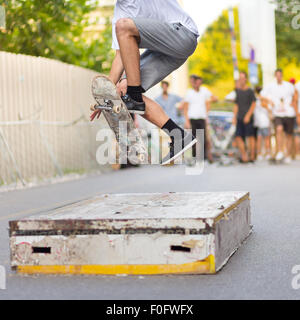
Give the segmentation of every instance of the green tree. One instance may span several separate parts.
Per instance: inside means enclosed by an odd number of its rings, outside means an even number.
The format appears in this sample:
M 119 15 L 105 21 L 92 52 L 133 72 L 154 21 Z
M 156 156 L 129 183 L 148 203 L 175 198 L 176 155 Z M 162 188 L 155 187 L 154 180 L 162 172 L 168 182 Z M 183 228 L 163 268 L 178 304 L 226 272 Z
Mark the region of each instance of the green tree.
M 4 4 L 6 11 L 6 31 L 0 32 L 0 50 L 37 56 L 41 56 L 54 59 L 84 67 L 94 69 L 100 72 L 108 72 L 112 59 L 112 53 L 110 48 L 111 38 L 111 29 L 109 20 L 104 30 L 97 37 L 89 38 L 85 31 L 88 26 L 96 25 L 98 21 L 90 21 L 90 14 L 97 8 L 97 1 L 79 0 L 4 0 Z
M 202 37 L 194 54 L 189 61 L 190 73 L 197 73 L 203 76 L 205 82 L 216 95 L 222 98 L 232 90 L 234 86 L 234 80 L 233 76 L 234 70 L 232 58 L 231 37 L 229 23 L 228 11 L 225 9 L 220 17 L 206 29 L 206 31 Z M 248 67 L 248 61 L 242 58 L 241 54 L 239 29 L 238 12 L 237 7 L 234 10 L 235 25 L 236 45 L 239 69 L 247 71 Z
M 215 94 L 222 98 L 232 90 L 234 81 L 233 78 L 233 68 L 231 46 L 229 27 L 228 11 L 226 9 L 219 18 L 206 29 L 206 31 L 202 37 L 194 54 L 189 61 L 190 72 L 201 74 L 207 84 Z M 295 19 L 300 25 L 300 8 L 296 5 L 300 6 L 300 0 L 273 0 L 278 6 L 276 12 L 276 26 L 278 66 L 284 69 L 285 78 L 288 80 L 291 76 L 300 80 L 300 29 L 295 28 Z M 237 52 L 239 69 L 248 71 L 248 61 L 242 58 L 240 44 L 239 23 L 238 8 L 234 8 L 235 24 L 235 32 L 237 40 Z
M 300 0 L 278 0 L 274 2 L 276 2 L 278 6 L 276 13 L 276 26 L 277 46 L 278 64 L 280 68 L 286 69 L 286 68 L 290 69 L 293 64 L 295 69 L 299 68 L 295 75 L 299 72 L 298 76 L 300 79 L 300 70 L 299 66 L 300 56 L 300 30 L 294 25 L 295 21 L 298 25 L 300 22 Z

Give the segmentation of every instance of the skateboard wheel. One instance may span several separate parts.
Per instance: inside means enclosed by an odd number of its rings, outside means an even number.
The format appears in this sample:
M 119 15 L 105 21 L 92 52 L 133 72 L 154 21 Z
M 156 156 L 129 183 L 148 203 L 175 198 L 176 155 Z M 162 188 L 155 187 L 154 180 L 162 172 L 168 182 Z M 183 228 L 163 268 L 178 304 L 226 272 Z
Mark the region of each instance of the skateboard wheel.
M 113 109 L 114 112 L 118 114 L 121 112 L 121 107 L 119 106 L 114 106 Z
M 138 158 L 141 163 L 145 161 L 145 154 L 140 154 L 139 153 Z

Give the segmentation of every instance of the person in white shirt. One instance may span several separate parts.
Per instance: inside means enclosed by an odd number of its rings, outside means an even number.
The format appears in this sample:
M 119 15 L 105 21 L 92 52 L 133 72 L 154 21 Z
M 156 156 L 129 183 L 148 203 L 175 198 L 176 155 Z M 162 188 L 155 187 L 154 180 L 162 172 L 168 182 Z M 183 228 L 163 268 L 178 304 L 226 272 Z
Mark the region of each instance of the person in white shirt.
M 192 137 L 175 123 L 164 111 L 158 103 L 142 95 L 146 91 L 161 81 L 174 71 L 180 67 L 195 50 L 197 46 L 198 30 L 196 24 L 188 14 L 182 9 L 177 0 L 117 0 L 114 11 L 112 30 L 113 43 L 111 47 L 117 51 L 112 66 L 109 77 L 117 86 L 119 92 L 130 113 L 140 113 L 148 120 L 166 132 L 171 137 L 170 152 L 162 161 L 162 165 L 169 164 L 196 143 L 196 139 Z M 147 49 L 140 57 L 139 49 Z M 175 138 L 171 132 L 180 132 Z M 92 114 L 91 119 L 94 119 L 96 115 Z
M 218 100 L 213 95 L 207 88 L 202 85 L 203 80 L 200 76 L 196 75 L 190 75 L 190 83 L 192 88 L 188 90 L 184 100 L 183 106 L 185 118 L 185 127 L 189 129 L 191 128 L 193 136 L 197 136 L 197 130 L 204 130 L 205 138 L 205 158 L 212 162 L 212 156 L 210 150 L 210 140 L 208 136 L 207 125 L 208 114 L 210 107 L 210 102 Z M 193 147 L 193 157 L 196 158 L 197 154 L 197 149 L 195 144 Z
M 268 161 L 271 157 L 270 131 L 271 120 L 270 119 L 271 108 L 269 108 L 267 101 L 260 96 L 260 93 L 262 89 L 261 87 L 255 87 L 256 99 L 256 105 L 254 113 L 254 125 L 257 129 L 257 145 L 256 143 L 257 151 L 257 160 L 261 160 L 264 158 Z M 265 155 L 262 154 L 262 150 L 263 144 L 265 149 Z
M 230 92 L 230 93 L 226 95 L 225 100 L 226 101 L 234 103 L 236 99 L 237 95 L 237 90 L 240 89 L 240 84 L 239 79 L 237 80 L 235 80 L 234 85 L 234 90 Z
M 293 139 L 294 129 L 296 117 L 298 114 L 298 110 L 296 104 L 296 95 L 294 86 L 290 83 L 283 80 L 283 72 L 281 69 L 277 69 L 275 72 L 276 81 L 266 86 L 261 93 L 263 97 L 271 101 L 273 109 L 274 122 L 276 130 L 276 141 L 277 149 L 276 160 L 280 161 L 285 158 L 285 162 L 290 164 L 292 155 Z M 287 143 L 286 148 L 287 152 L 285 157 L 285 148 L 284 141 Z M 286 139 L 283 138 L 286 134 Z

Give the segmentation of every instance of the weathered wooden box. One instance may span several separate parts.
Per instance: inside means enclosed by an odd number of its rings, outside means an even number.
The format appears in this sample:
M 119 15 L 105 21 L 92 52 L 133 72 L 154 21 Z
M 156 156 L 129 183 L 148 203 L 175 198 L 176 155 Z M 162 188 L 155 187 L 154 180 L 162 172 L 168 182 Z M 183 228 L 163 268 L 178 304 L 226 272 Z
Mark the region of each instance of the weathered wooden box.
M 218 193 L 187 193 L 103 195 L 60 208 L 53 211 L 16 221 L 10 221 L 10 234 L 11 266 L 19 272 L 29 273 L 102 274 L 166 274 L 183 273 L 188 274 L 215 273 L 223 266 L 251 232 L 249 194 L 245 192 L 222 192 Z

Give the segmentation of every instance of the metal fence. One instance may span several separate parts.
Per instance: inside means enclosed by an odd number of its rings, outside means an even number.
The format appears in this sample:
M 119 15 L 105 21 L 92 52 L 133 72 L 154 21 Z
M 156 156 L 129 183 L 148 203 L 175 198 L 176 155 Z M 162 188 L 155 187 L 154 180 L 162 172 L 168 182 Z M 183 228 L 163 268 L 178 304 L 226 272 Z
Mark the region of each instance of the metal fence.
M 96 133 L 99 128 L 107 125 L 103 119 L 94 123 L 89 122 L 89 106 L 94 103 L 90 90 L 91 80 L 97 73 L 86 69 L 70 65 L 57 61 L 44 58 L 0 52 L 0 184 L 10 184 L 20 182 L 24 184 L 34 180 L 40 180 L 71 172 L 77 172 L 106 169 L 98 165 L 96 161 L 96 150 L 99 144 L 96 140 Z

